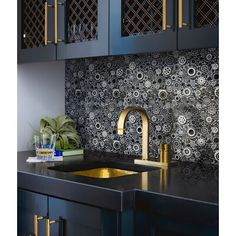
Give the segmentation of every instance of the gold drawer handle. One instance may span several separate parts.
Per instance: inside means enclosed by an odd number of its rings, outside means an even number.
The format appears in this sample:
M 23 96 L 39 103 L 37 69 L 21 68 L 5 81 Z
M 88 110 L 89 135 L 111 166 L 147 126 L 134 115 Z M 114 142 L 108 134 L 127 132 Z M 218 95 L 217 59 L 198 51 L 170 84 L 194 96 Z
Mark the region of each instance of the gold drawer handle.
M 46 217 L 35 215 L 34 216 L 34 235 L 37 236 L 38 236 L 38 222 L 41 220 L 46 219 Z
M 53 5 L 48 4 L 47 0 L 45 3 L 45 19 L 44 32 L 45 36 L 44 34 L 44 40 L 45 46 L 49 44 L 50 43 L 52 43 L 52 41 L 48 41 L 48 10 L 49 6 L 51 8 L 53 8 Z
M 46 219 L 46 236 L 50 236 L 50 225 L 53 224 L 58 223 L 61 221 L 59 220 L 54 220 Z
M 179 12 L 179 17 L 178 22 L 179 28 L 183 28 L 183 26 L 187 26 L 188 24 L 184 22 L 183 21 L 183 0 L 179 0 L 179 10 L 178 14 Z
M 163 0 L 162 13 L 162 28 L 164 32 L 167 28 L 171 28 L 171 26 L 167 24 L 167 0 Z
M 54 31 L 54 38 L 55 36 L 54 43 L 57 44 L 59 43 L 57 42 L 63 42 L 63 40 L 62 39 L 58 39 L 58 5 L 61 6 L 62 6 L 65 4 L 57 1 L 59 0 L 54 0 L 54 22 L 55 26 Z

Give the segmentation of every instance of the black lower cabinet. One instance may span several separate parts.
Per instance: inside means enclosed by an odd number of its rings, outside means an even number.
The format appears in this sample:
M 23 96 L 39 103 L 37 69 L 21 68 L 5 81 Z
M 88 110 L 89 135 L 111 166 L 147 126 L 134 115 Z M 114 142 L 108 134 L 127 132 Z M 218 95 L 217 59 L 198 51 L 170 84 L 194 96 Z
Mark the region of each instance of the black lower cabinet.
M 49 197 L 49 218 L 50 222 L 56 222 L 51 224 L 50 225 L 50 235 L 53 236 L 89 236 L 102 236 L 117 235 L 117 216 L 116 212 L 111 211 L 80 204 L 77 203 Z
M 35 234 L 34 230 L 38 230 L 38 235 L 45 235 L 45 233 L 46 223 L 44 219 L 40 220 L 40 217 L 47 217 L 47 196 L 30 192 L 21 190 L 19 190 L 18 193 L 18 235 L 21 236 L 34 236 Z M 38 229 L 34 229 L 34 223 L 36 223 L 37 223 Z M 34 217 L 37 217 L 37 222 L 36 222 L 36 218 Z
M 48 196 L 35 193 L 19 189 L 18 192 L 18 235 L 21 236 L 103 236 L 201 236 L 218 236 L 218 223 L 201 222 L 197 222 L 185 219 L 192 217 L 177 217 L 173 215 L 166 215 L 149 212 L 140 209 L 135 211 L 131 210 L 123 211 L 122 212 L 100 208 Z
M 206 224 L 202 224 L 190 222 L 187 222 L 180 218 L 174 218 L 170 216 L 160 215 L 155 214 L 150 212 L 137 211 L 135 214 L 135 236 L 177 236 L 218 236 L 218 231 L 217 227 L 213 227 Z
M 43 235 L 51 236 L 133 236 L 133 211 L 121 212 L 99 208 L 86 205 L 75 202 L 64 200 L 19 189 L 18 190 L 18 236 L 45 236 Z

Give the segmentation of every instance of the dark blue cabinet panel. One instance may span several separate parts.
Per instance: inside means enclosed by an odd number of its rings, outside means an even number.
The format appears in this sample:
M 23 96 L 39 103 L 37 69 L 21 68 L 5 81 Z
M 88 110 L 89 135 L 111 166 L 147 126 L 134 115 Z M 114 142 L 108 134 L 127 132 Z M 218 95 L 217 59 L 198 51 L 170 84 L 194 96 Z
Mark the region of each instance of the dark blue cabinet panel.
M 51 235 L 54 236 L 62 235 L 71 236 L 116 236 L 118 231 L 117 226 L 117 216 L 118 216 L 116 212 L 84 205 L 72 202 L 54 198 L 49 197 L 49 216 L 50 220 L 59 220 L 59 223 L 53 224 L 51 226 Z
M 162 51 L 177 50 L 177 38 L 176 23 L 175 19 L 176 15 L 176 1 L 172 0 L 165 0 L 167 1 L 160 0 L 152 1 L 146 0 L 142 1 L 124 0 L 110 0 L 110 55 L 141 53 L 157 51 Z M 166 7 L 164 7 L 164 2 L 166 2 Z M 166 19 L 166 23 L 164 22 L 164 18 Z
M 18 0 L 18 58 L 18 62 L 22 63 L 27 62 L 32 62 L 49 61 L 56 60 L 56 46 L 52 43 L 45 45 L 45 9 L 45 0 Z M 48 31 L 48 40 L 53 41 L 54 39 L 54 11 L 52 7 L 47 7 L 48 17 L 48 25 L 47 23 Z M 48 5 L 53 5 L 54 0 L 48 0 Z
M 18 224 L 18 235 L 21 236 L 25 236 L 34 235 L 34 215 L 43 216 L 43 217 L 47 216 L 47 196 L 30 192 L 22 190 L 18 190 L 18 218 L 17 216 Z M 45 220 L 42 220 L 38 222 L 38 229 L 39 235 L 44 235 L 45 233 Z
M 171 51 L 181 49 L 186 49 L 210 47 L 218 47 L 218 21 L 219 17 L 218 4 L 218 0 L 107 0 L 48 0 L 49 7 L 47 8 L 48 16 L 48 23 L 45 22 L 45 0 L 18 0 L 18 62 L 27 62 L 55 60 L 78 58 L 113 55 L 144 53 L 160 51 Z M 48 27 L 48 39 L 52 42 L 45 46 L 45 23 Z M 56 2 L 58 2 L 57 12 L 55 9 Z M 58 30 L 54 31 L 57 22 Z M 56 12 L 58 16 L 55 18 Z
M 109 0 L 68 0 L 64 2 L 64 7 L 59 8 L 58 16 L 59 26 L 60 24 L 59 33 L 59 37 L 64 41 L 58 43 L 57 48 L 57 59 L 63 59 L 80 58 L 87 57 L 108 55 L 109 41 L 108 29 L 109 21 Z
M 187 221 L 181 218 L 181 216 L 178 218 L 168 215 L 163 215 L 165 214 L 160 215 L 148 212 L 140 211 L 136 211 L 135 214 L 135 236 L 144 236 L 142 235 L 149 236 L 200 236 L 198 235 L 205 236 L 218 236 L 218 228 L 208 225 L 208 222 L 204 223 L 206 224 Z
M 219 41 L 218 29 L 219 29 L 218 23 L 219 17 L 219 0 L 179 0 L 178 38 L 178 49 L 204 48 L 207 47 L 218 47 Z

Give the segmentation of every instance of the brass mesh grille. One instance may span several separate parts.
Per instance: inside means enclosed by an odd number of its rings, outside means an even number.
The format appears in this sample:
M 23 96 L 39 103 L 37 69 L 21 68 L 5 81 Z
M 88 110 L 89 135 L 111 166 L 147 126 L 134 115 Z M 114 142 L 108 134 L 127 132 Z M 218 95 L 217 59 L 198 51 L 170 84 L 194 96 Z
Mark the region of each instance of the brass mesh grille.
M 44 45 L 44 0 L 24 0 L 23 5 L 23 48 L 36 48 Z
M 195 23 L 196 27 L 212 26 L 217 24 L 218 23 L 219 15 L 219 0 L 195 0 L 195 10 L 196 8 Z
M 97 39 L 98 11 L 97 12 L 98 5 L 97 0 L 71 0 L 69 1 L 68 10 L 68 17 L 69 15 L 68 24 L 68 41 L 71 42 L 85 41 Z
M 162 28 L 162 1 L 160 0 L 124 0 L 123 3 L 123 36 L 127 36 L 140 34 L 155 33 L 161 30 Z

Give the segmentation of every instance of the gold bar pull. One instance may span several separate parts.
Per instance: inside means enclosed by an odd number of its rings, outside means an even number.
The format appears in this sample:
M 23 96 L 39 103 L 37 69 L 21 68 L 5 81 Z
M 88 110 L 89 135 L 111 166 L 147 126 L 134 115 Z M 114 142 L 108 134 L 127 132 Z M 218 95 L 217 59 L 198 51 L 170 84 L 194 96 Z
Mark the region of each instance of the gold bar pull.
M 46 217 L 35 215 L 34 216 L 34 235 L 37 236 L 38 236 L 38 222 L 41 220 L 45 219 Z
M 164 32 L 167 28 L 171 28 L 171 26 L 169 25 L 167 25 L 167 0 L 163 0 L 162 11 L 162 28 Z
M 46 0 L 45 5 L 45 19 L 44 32 L 45 36 L 44 34 L 44 40 L 45 46 L 49 44 L 47 43 L 52 43 L 52 41 L 48 41 L 48 8 L 51 7 L 52 9 L 53 5 L 48 4 Z
M 62 6 L 65 4 L 57 1 L 59 0 L 54 0 L 54 22 L 55 26 L 54 31 L 54 38 L 55 36 L 54 43 L 57 44 L 59 43 L 57 42 L 63 42 L 63 40 L 62 39 L 58 39 L 58 5 L 61 6 Z
M 183 26 L 187 26 L 187 23 L 183 22 L 183 0 L 179 0 L 179 10 L 178 14 L 179 12 L 179 17 L 178 22 L 179 28 L 183 28 Z
M 59 220 L 54 220 L 46 219 L 46 236 L 50 236 L 50 225 L 53 224 L 58 223 L 61 221 Z

